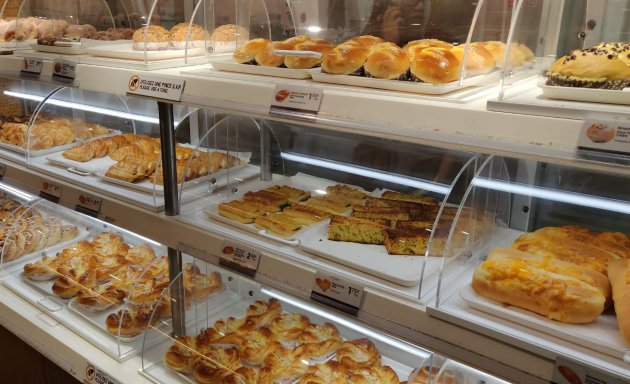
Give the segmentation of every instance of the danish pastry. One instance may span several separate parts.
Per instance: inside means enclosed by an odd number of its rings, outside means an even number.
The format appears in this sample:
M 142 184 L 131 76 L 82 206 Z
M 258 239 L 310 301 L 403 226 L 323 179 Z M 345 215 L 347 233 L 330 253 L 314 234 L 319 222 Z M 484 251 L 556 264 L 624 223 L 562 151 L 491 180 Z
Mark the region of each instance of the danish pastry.
M 259 384 L 290 383 L 294 382 L 303 374 L 304 374 L 309 366 L 302 360 L 296 350 L 291 348 L 278 347 L 271 352 L 265 359 L 259 374 Z
M 303 315 L 294 313 L 285 313 L 277 317 L 271 321 L 268 327 L 278 341 L 286 346 L 294 346 L 297 338 L 310 323 L 309 318 Z
M 259 379 L 258 370 L 248 367 L 241 367 L 235 371 L 231 374 L 224 378 L 223 384 L 259 384 Z
M 322 324 L 311 324 L 307 325 L 297 339 L 298 344 L 297 351 L 304 359 L 310 362 L 318 362 L 326 359 L 332 355 L 341 345 L 342 339 L 337 328 L 333 324 L 327 323 Z
M 336 358 L 341 364 L 349 369 L 354 370 L 365 367 L 375 366 L 380 364 L 380 353 L 374 344 L 368 338 L 363 338 L 344 342 L 336 352 Z
M 52 289 L 54 294 L 63 299 L 69 299 L 75 296 L 79 291 L 85 287 L 92 287 L 96 284 L 97 278 L 97 272 L 95 268 L 96 264 L 96 257 L 92 255 L 84 257 L 74 257 L 70 259 L 63 260 L 61 264 L 57 269 L 59 276 L 53 284 Z
M 247 333 L 244 337 L 240 347 L 241 356 L 245 365 L 255 367 L 259 367 L 270 354 L 277 348 L 282 348 L 282 346 L 279 342 L 275 341 L 272 333 L 268 328 L 263 326 L 251 332 Z
M 314 365 L 309 367 L 305 373 L 300 379 L 299 384 L 347 384 L 350 376 L 349 370 L 342 364 L 336 361 L 331 360 L 323 364 Z
M 465 381 L 462 375 L 459 375 L 450 370 L 445 370 L 437 377 L 440 371 L 440 368 L 434 366 L 430 368 L 425 365 L 418 372 L 414 371 L 410 373 L 408 381 L 403 382 L 400 384 L 427 384 L 431 383 L 440 384 L 464 384 Z
M 24 273 L 29 279 L 37 281 L 45 281 L 50 280 L 58 276 L 57 269 L 59 266 L 61 261 L 60 257 L 54 256 L 43 256 L 42 258 L 34 263 L 29 263 L 24 266 Z
M 350 383 L 357 384 L 398 384 L 399 382 L 398 376 L 392 368 L 388 366 L 380 366 L 379 365 L 372 367 L 364 367 L 354 371 L 349 381 Z
M 271 298 L 267 301 L 257 301 L 252 304 L 247 308 L 246 315 L 246 319 L 255 323 L 258 327 L 267 325 L 274 319 L 281 315 L 282 309 L 280 301 L 274 298 Z
M 173 345 L 170 346 L 163 359 L 164 363 L 170 368 L 178 372 L 184 373 L 186 374 L 192 372 L 193 367 L 200 357 L 200 355 L 196 350 L 195 338 L 190 336 L 180 336 L 175 338 Z
M 241 367 L 241 360 L 239 352 L 236 348 L 229 348 L 227 349 L 215 349 L 211 350 L 206 354 L 199 357 L 198 360 L 194 366 L 193 375 L 196 381 L 202 384 L 209 384 L 220 383 L 226 377 L 231 374 L 236 370 Z

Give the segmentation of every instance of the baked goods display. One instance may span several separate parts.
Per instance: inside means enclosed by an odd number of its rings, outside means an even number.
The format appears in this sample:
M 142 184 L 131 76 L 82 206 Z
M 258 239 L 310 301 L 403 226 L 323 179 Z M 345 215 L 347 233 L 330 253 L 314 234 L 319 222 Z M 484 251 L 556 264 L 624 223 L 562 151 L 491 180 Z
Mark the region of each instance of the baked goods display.
M 210 36 L 210 40 L 213 46 L 213 50 L 218 53 L 223 52 L 230 52 L 234 50 L 249 39 L 249 33 L 247 29 L 241 26 L 233 24 L 227 24 L 216 27 Z
M 331 323 L 315 324 L 305 315 L 283 311 L 279 300 L 273 299 L 258 301 L 249 306 L 243 316 L 217 320 L 214 324 L 197 335 L 178 337 L 165 353 L 163 360 L 164 364 L 175 371 L 190 377 L 199 383 L 300 383 L 304 384 L 327 383 L 399 383 L 398 375 L 391 367 L 382 364 L 380 350 L 367 338 L 344 341 L 336 327 Z
M 102 232 L 89 241 L 81 241 L 60 251 L 54 256 L 45 256 L 36 262 L 23 265 L 23 276 L 35 282 L 49 282 L 50 290 L 53 294 L 64 300 L 72 299 L 71 305 L 79 310 L 90 313 L 114 310 L 106 319 L 103 327 L 112 334 L 127 338 L 135 336 L 143 332 L 149 324 L 155 324 L 160 320 L 170 317 L 170 295 L 162 292 L 170 283 L 167 256 L 157 257 L 152 247 L 146 244 L 134 245 L 127 244 L 122 236 L 111 232 Z M 205 300 L 211 295 L 223 291 L 221 275 L 216 272 L 205 274 L 194 264 L 185 264 L 182 278 L 186 308 Z
M 0 246 L 2 250 L 2 263 L 7 263 L 21 258 L 27 255 L 62 242 L 68 241 L 78 236 L 79 230 L 75 225 L 67 224 L 57 217 L 44 215 L 40 210 L 26 206 L 10 198 L 4 198 L 0 203 L 0 217 L 2 221 L 2 228 L 0 232 Z
M 575 226 L 547 227 L 522 235 L 514 241 L 510 248 L 496 248 L 489 253 L 487 259 L 475 271 L 471 285 L 477 293 L 493 300 L 527 309 L 554 320 L 567 323 L 589 323 L 597 320 L 598 316 L 614 301 L 616 306 L 623 291 L 624 277 L 626 261 L 630 260 L 629 238 L 621 233 L 613 232 L 595 233 L 586 228 Z M 623 302 L 619 302 L 619 310 L 623 319 L 624 313 Z M 620 321 L 622 332 L 625 325 Z
M 147 179 L 163 186 L 163 174 L 160 162 L 160 145 L 159 140 L 146 135 L 133 134 L 129 133 L 96 139 L 68 149 L 62 153 L 64 158 L 83 163 L 96 159 L 107 157 L 116 162 L 107 169 L 105 176 L 132 183 Z M 243 159 L 220 152 L 204 152 L 176 144 L 176 160 L 177 182 L 194 179 L 242 164 Z
M 194 48 L 203 47 L 210 37 L 210 34 L 200 25 L 185 22 L 174 25 L 170 30 L 158 25 L 149 25 L 136 30 L 132 36 L 134 50 L 158 51 L 165 50 L 170 48 L 177 49 Z
M 332 49 L 333 45 L 321 39 L 312 39 L 305 36 L 299 36 L 282 41 L 272 41 L 267 39 L 261 38 L 250 40 L 246 42 L 235 50 L 233 54 L 233 58 L 236 63 L 258 65 L 270 67 L 284 67 L 292 69 L 307 69 L 319 66 L 321 62 L 321 58 L 275 55 L 274 50 L 284 50 L 309 51 L 324 54 Z
M 353 242 L 358 243 L 384 245 L 390 255 L 425 255 L 429 242 L 429 238 L 441 204 L 437 199 L 429 197 L 407 195 L 391 191 L 385 191 L 381 198 L 367 197 L 363 205 L 352 205 L 351 217 L 336 215 L 331 218 L 328 229 L 328 239 L 334 241 Z M 446 239 L 441 234 L 433 237 L 433 247 L 434 255 L 441 255 Z M 451 224 L 456 208 L 445 207 L 441 215 L 448 221 L 442 225 L 446 226 Z
M 623 42 L 615 43 L 602 43 L 596 46 L 579 50 L 574 50 L 563 56 L 553 63 L 546 74 L 547 78 L 546 85 L 555 86 L 585 88 L 594 88 L 616 90 L 621 90 L 630 85 L 630 43 Z
M 288 238 L 304 227 L 320 222 L 330 217 L 344 212 L 350 209 L 352 203 L 363 203 L 367 195 L 360 190 L 344 185 L 338 185 L 326 187 L 326 195 L 320 196 L 311 196 L 311 192 L 285 185 L 275 185 L 262 190 L 246 192 L 241 199 L 218 203 L 218 214 L 238 223 L 245 224 L 253 224 L 257 229 L 265 230 L 276 236 Z
M 40 115 L 35 123 L 29 128 L 29 120 L 28 116 L 8 118 L 0 118 L 0 142 L 16 146 L 34 151 L 48 149 L 72 143 L 78 140 L 83 140 L 92 138 L 110 133 L 110 129 L 98 124 L 77 124 L 71 119 Z

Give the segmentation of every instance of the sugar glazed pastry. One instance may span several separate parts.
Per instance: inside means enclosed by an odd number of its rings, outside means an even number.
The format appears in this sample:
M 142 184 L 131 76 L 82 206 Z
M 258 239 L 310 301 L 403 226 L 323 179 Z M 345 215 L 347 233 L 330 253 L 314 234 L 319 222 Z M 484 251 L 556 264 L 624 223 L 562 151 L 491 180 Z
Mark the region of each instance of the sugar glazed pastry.
M 195 48 L 204 47 L 206 43 L 210 38 L 210 34 L 201 26 L 197 24 L 192 24 L 185 22 L 174 25 L 170 30 L 171 40 L 171 46 L 176 49 Z
M 150 25 L 141 28 L 135 31 L 132 37 L 134 50 L 153 51 L 164 50 L 168 49 L 172 39 L 171 33 L 163 27 L 156 25 Z
M 547 85 L 556 86 L 620 90 L 630 85 L 630 69 L 627 56 L 629 51 L 604 44 L 596 47 L 572 51 L 552 64 L 547 74 Z

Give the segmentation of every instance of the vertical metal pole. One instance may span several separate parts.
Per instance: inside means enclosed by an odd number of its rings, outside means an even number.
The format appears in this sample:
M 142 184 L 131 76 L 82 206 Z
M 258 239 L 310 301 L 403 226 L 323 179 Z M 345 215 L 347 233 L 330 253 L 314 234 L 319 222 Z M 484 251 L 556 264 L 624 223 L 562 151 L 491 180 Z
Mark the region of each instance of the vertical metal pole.
M 164 185 L 165 212 L 167 216 L 174 216 L 179 213 L 177 179 L 176 172 L 175 137 L 173 104 L 162 102 L 158 102 L 159 119 L 160 123 L 161 155 Z M 169 276 L 172 283 L 171 288 L 171 306 L 172 316 L 173 336 L 180 336 L 185 335 L 185 317 L 184 294 L 183 282 L 182 278 L 176 279 L 180 274 L 182 270 L 182 260 L 181 253 L 175 249 L 168 248 L 169 272 Z
M 272 179 L 271 162 L 271 133 L 270 128 L 264 123 L 260 125 L 260 156 L 261 180 L 265 181 L 269 181 Z

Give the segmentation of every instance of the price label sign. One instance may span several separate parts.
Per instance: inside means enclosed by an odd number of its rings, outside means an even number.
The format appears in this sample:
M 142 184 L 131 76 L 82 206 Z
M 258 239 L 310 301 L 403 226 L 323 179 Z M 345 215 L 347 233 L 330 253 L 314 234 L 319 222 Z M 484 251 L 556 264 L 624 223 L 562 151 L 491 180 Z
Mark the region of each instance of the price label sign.
M 559 357 L 557 357 L 552 379 L 552 383 L 557 384 L 618 384 L 627 383 L 627 381 L 617 377 L 615 377 L 609 373 L 591 368 L 586 367 L 578 363 Z
M 323 96 L 323 90 L 318 88 L 300 86 L 286 85 L 279 84 L 275 88 L 272 99 L 269 114 L 274 115 L 300 119 L 311 120 L 315 118 L 320 109 Z
M 353 282 L 334 276 L 319 272 L 316 272 L 311 291 L 311 300 L 316 301 L 355 316 L 358 314 L 364 295 L 364 287 L 358 285 Z
M 43 181 L 42 188 L 40 191 L 39 196 L 55 203 L 59 203 L 62 191 L 62 187 L 52 182 L 48 181 Z
M 83 382 L 85 384 L 121 384 L 119 381 L 113 378 L 108 374 L 103 371 L 90 362 L 88 362 L 85 372 L 85 376 Z
M 579 137 L 578 144 L 579 149 L 609 153 L 615 154 L 630 155 L 630 121 L 600 120 L 592 120 L 585 120 Z
M 145 96 L 159 99 L 163 99 L 173 101 L 181 101 L 181 99 L 185 85 L 185 80 L 177 78 L 172 78 L 161 76 L 142 74 L 133 74 L 128 81 L 128 94 Z
M 76 67 L 78 63 L 62 59 L 56 59 L 53 63 L 53 75 L 52 77 L 54 81 L 61 82 L 66 84 L 70 83 L 74 83 L 76 76 Z
M 226 240 L 223 244 L 220 259 L 220 264 L 250 276 L 254 276 L 260 263 L 261 255 L 260 251 L 235 243 L 236 242 Z
M 79 195 L 77 203 L 75 206 L 75 210 L 82 213 L 95 217 L 100 217 L 100 212 L 102 203 L 102 199 L 99 197 L 83 193 Z
M 24 57 L 23 60 L 22 68 L 20 72 L 20 77 L 33 78 L 39 78 L 41 74 L 43 67 L 43 58 L 28 57 Z

